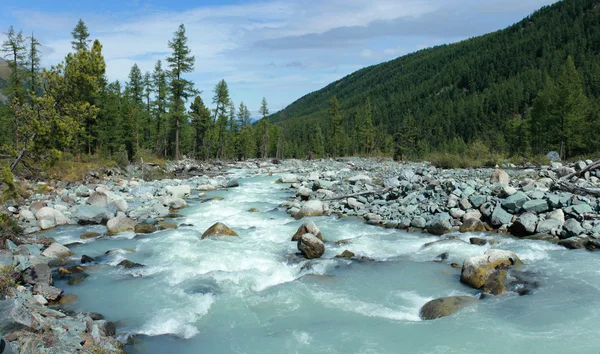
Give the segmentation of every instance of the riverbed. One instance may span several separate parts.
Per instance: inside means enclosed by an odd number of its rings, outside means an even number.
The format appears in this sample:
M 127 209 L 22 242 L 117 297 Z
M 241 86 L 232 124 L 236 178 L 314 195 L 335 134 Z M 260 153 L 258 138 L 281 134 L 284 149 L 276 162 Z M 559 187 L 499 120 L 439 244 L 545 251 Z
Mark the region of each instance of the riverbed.
M 220 197 L 224 199 L 205 202 L 194 193 L 174 223 L 191 225 L 140 236 L 130 233 L 81 241 L 80 235 L 88 231 L 105 232 L 105 226 L 62 226 L 43 233 L 63 244 L 85 242 L 70 246 L 76 260 L 85 254 L 97 260 L 85 270 L 89 275 L 83 283 L 75 285 L 57 279 L 54 285 L 78 296 L 78 301 L 67 308 L 74 311 L 98 312 L 117 324 L 117 336 L 129 342 L 125 349 L 130 353 L 513 353 L 599 353 L 597 324 L 600 314 L 600 261 L 597 254 L 581 250 L 572 251 L 544 241 L 523 240 L 491 233 L 456 234 L 463 242 L 446 242 L 423 248 L 426 243 L 439 240 L 439 236 L 369 225 L 358 219 L 327 216 L 309 218 L 321 229 L 326 249 L 322 259 L 308 261 L 297 255 L 296 243 L 289 240 L 305 219 L 296 221 L 278 206 L 291 195 L 284 185 L 275 183 L 278 176 L 255 176 L 245 170 L 238 170 L 233 177 L 239 177 L 240 187 L 208 193 L 207 198 Z M 447 318 L 422 322 L 418 311 L 428 300 L 451 295 L 478 295 L 479 291 L 460 283 L 460 270 L 449 266 L 453 261 L 461 265 L 465 258 L 482 254 L 489 248 L 512 250 L 521 258 L 540 286 L 526 296 L 510 293 L 497 296 L 487 296 L 475 304 Z M 199 238 L 214 222 L 222 222 L 238 233 L 240 237 Z M 495 245 L 477 246 L 467 242 L 473 236 L 496 240 Z M 125 259 L 145 265 L 141 268 L 125 269 L 116 265 Z M 353 260 L 333 258 L 348 248 L 359 257 Z M 448 258 L 440 263 L 438 255 L 447 253 Z

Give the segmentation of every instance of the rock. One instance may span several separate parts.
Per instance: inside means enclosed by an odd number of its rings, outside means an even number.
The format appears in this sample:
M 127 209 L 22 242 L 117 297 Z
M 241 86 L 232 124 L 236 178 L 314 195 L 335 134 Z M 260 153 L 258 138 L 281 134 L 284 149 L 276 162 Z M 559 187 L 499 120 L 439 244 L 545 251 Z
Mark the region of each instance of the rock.
M 92 224 L 96 224 L 105 223 L 115 215 L 113 213 L 109 212 L 104 208 L 99 206 L 89 205 L 79 205 L 76 210 L 75 217 L 79 220 L 79 224 L 85 225 Z
M 50 301 L 54 301 L 58 299 L 62 294 L 63 290 L 54 287 L 46 284 L 41 284 L 39 283 L 34 286 L 33 291 L 34 294 L 38 294 L 43 296 L 46 299 Z
M 526 212 L 541 213 L 545 212 L 549 210 L 549 206 L 546 200 L 540 199 L 536 199 L 525 202 L 522 207 Z
M 472 206 L 470 202 L 465 198 L 464 198 L 459 201 L 459 205 L 461 208 L 462 209 L 466 211 L 472 208 Z
M 101 236 L 101 234 L 96 232 L 88 232 L 81 235 L 80 234 L 80 239 L 86 239 L 95 238 Z
M 575 219 L 567 219 L 563 226 L 562 238 L 566 238 L 573 237 L 581 235 L 585 233 L 585 229 L 581 226 L 580 222 Z
M 115 336 L 116 332 L 116 327 L 115 323 L 109 321 L 103 320 L 98 320 L 93 323 L 98 327 L 100 336 L 105 337 L 110 337 Z
M 547 153 L 546 156 L 552 163 L 556 163 L 560 165 L 562 165 L 556 161 L 560 161 L 560 156 L 558 152 L 554 151 L 551 151 Z
M 30 204 L 29 209 L 31 212 L 36 213 L 41 209 L 47 206 L 47 203 L 44 201 L 35 201 Z
M 548 219 L 547 217 L 547 219 L 539 222 L 536 229 L 536 232 L 540 234 L 548 234 L 555 235 L 560 233 L 562 224 L 560 221 L 553 219 Z
M 320 230 L 313 221 L 307 221 L 298 228 L 296 232 L 293 236 L 291 240 L 292 241 L 298 241 L 299 238 L 303 235 L 309 233 L 321 240 L 323 240 Z
M 324 206 L 322 202 L 318 200 L 312 200 L 305 203 L 297 214 L 296 217 L 298 219 L 309 216 L 320 216 L 324 215 Z
M 469 296 L 452 296 L 450 297 L 440 298 L 427 302 L 420 310 L 419 316 L 424 320 L 432 320 L 451 315 L 465 307 L 476 303 L 479 299 Z
M 52 243 L 49 247 L 42 252 L 42 255 L 49 258 L 60 259 L 71 256 L 72 252 L 66 247 L 58 243 Z
M 487 198 L 485 196 L 481 195 L 473 195 L 469 197 L 469 200 L 474 207 L 477 208 L 478 208 L 487 201 Z
M 530 236 L 524 237 L 523 238 L 523 239 L 530 240 L 544 241 L 553 243 L 557 243 L 559 239 L 557 238 L 559 237 L 548 234 L 538 234 Z
M 297 247 L 307 259 L 312 259 L 321 257 L 324 253 L 325 250 L 323 242 L 315 236 L 307 233 L 307 234 L 301 236 L 298 240 Z
M 568 175 L 576 172 L 575 169 L 566 166 L 562 166 L 555 170 L 556 173 L 558 178 L 561 178 Z
M 452 228 L 452 224 L 450 222 L 450 216 L 445 213 L 434 216 L 434 218 L 427 223 L 426 228 L 429 233 L 436 235 L 442 235 L 447 232 Z
M 114 235 L 123 232 L 134 231 L 136 225 L 136 221 L 124 216 L 120 216 L 110 219 L 107 223 L 108 232 Z
M 136 224 L 134 229 L 135 233 L 140 234 L 147 234 L 155 232 L 156 230 L 155 226 L 151 224 L 141 223 L 137 223 L 139 224 Z
M 170 229 L 176 229 L 178 228 L 177 224 L 174 223 L 161 221 L 161 222 L 158 223 L 158 230 L 160 231 Z
M 512 215 L 504 210 L 500 205 L 497 205 L 494 209 L 494 210 L 491 216 L 491 220 L 490 221 L 493 226 L 499 227 L 503 225 L 507 225 L 511 223 L 512 221 L 513 215 Z
M 74 294 L 65 294 L 63 295 L 62 295 L 59 301 L 59 304 L 64 305 L 71 304 L 77 302 L 78 297 Z
M 355 255 L 354 253 L 348 250 L 344 250 L 341 254 L 336 255 L 335 258 L 339 258 L 350 259 L 354 257 Z
M 562 209 L 557 209 L 553 211 L 552 211 L 545 215 L 547 220 L 550 219 L 554 220 L 559 221 L 561 226 L 563 225 L 565 221 L 565 217 L 564 213 Z
M 250 208 L 249 210 L 248 208 L 248 212 L 253 213 L 258 213 L 259 211 L 258 209 L 254 208 Z
M 90 263 L 94 262 L 94 258 L 91 257 L 86 255 L 82 255 L 80 262 L 81 263 L 83 264 Z
M 469 240 L 471 244 L 476 245 L 482 246 L 487 244 L 487 240 L 475 237 L 471 237 Z
M 558 244 L 568 249 L 585 249 L 587 244 L 589 240 L 587 237 L 569 237 L 571 238 L 564 239 L 559 241 Z
M 78 187 L 77 188 L 75 191 L 76 196 L 81 197 L 87 197 L 90 195 L 90 191 L 88 187 L 84 185 L 82 185 Z
M 238 179 L 229 179 L 226 184 L 226 188 L 232 188 L 239 187 L 239 183 Z
M 410 226 L 414 227 L 415 228 L 423 229 L 425 228 L 427 224 L 426 220 L 422 217 L 417 217 L 411 221 Z
M 52 208 L 48 207 L 41 207 L 37 212 L 35 216 L 38 221 L 38 226 L 43 230 L 53 228 L 57 225 L 56 222 L 55 212 L 61 213 L 56 211 Z
M 463 220 L 463 222 L 465 222 L 470 219 L 473 219 L 480 220 L 482 216 L 481 212 L 480 212 L 476 210 L 472 210 L 474 211 L 470 211 L 464 214 L 462 218 Z
M 298 190 L 297 194 L 301 197 L 302 200 L 309 200 L 312 194 L 312 190 L 305 187 L 300 187 Z
M 168 186 L 166 187 L 167 195 L 168 193 L 171 197 L 176 198 L 183 199 L 189 196 L 191 192 L 191 187 L 188 185 L 181 185 L 177 186 Z
M 364 204 L 360 202 L 356 201 L 358 200 L 354 198 L 348 198 L 347 200 L 347 204 L 349 208 L 354 209 L 359 209 L 364 206 Z
M 48 285 L 52 284 L 52 272 L 48 264 L 44 263 L 39 263 L 33 265 L 29 267 L 23 271 L 22 276 L 24 282 L 29 284 L 34 285 L 38 283 Z
M 350 178 L 347 180 L 352 184 L 354 184 L 360 181 L 363 182 L 367 183 L 371 183 L 372 181 L 372 179 L 370 177 L 363 174 L 359 174 L 361 175 L 357 175 Z
M 507 198 L 502 202 L 502 207 L 506 209 L 506 210 L 510 212 L 515 213 L 519 212 L 525 203 L 527 202 L 528 198 L 526 194 L 520 191 L 518 191 L 518 192 Z
M 21 299 L 8 299 L 0 301 L 0 333 L 3 335 L 16 331 L 23 328 L 31 328 L 36 325 L 35 318 L 25 307 Z
M 207 237 L 216 236 L 238 236 L 238 234 L 234 231 L 225 225 L 225 224 L 219 222 L 213 225 L 203 233 L 201 239 L 203 239 Z
M 159 197 L 158 200 L 165 206 L 169 208 L 176 209 L 181 209 L 187 207 L 187 203 L 184 199 L 173 197 L 167 196 L 165 197 Z M 206 202 L 210 200 L 203 200 L 202 203 Z M 212 200 L 219 200 L 213 198 Z
M 509 175 L 503 170 L 497 169 L 495 170 L 494 170 L 490 178 L 490 183 L 507 185 L 510 183 L 510 179 Z
M 522 263 L 518 256 L 512 252 L 503 250 L 494 249 L 490 249 L 482 255 L 469 258 L 464 261 L 460 279 L 462 283 L 466 284 L 478 289 L 484 286 L 487 281 L 489 276 L 495 271 L 499 269 L 505 269 Z
M 571 208 L 572 211 L 577 214 L 581 216 L 588 213 L 593 213 L 593 209 L 592 208 L 589 204 L 583 203 L 581 204 L 573 205 Z
M 537 222 L 538 218 L 535 214 L 530 212 L 526 212 L 519 216 L 511 226 L 510 231 L 513 235 L 518 236 L 526 236 L 534 234 L 536 230 Z
M 483 232 L 487 231 L 487 230 L 484 224 L 479 219 L 471 218 L 470 219 L 466 219 L 460 227 L 459 230 L 461 233 L 472 232 Z
M 298 180 L 296 175 L 290 174 L 284 174 L 276 181 L 279 183 L 283 183 L 287 184 L 296 183 Z
M 104 207 L 108 205 L 109 203 L 109 198 L 107 194 L 108 193 L 96 191 L 90 195 L 86 201 L 87 204 L 95 206 Z
M 45 305 L 49 303 L 48 302 L 42 295 L 38 294 L 34 295 L 33 296 L 34 300 L 41 305 Z
M 127 260 L 124 260 L 117 264 L 119 265 L 116 266 L 120 266 L 126 269 L 128 269 L 144 267 L 144 265 Z

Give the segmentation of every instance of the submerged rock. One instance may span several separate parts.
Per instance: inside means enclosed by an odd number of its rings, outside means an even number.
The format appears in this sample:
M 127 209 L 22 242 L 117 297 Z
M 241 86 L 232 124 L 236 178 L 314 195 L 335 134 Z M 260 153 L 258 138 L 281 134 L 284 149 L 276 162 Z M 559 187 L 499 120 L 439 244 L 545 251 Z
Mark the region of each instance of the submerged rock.
M 355 255 L 354 253 L 348 250 L 344 250 L 341 254 L 336 255 L 335 258 L 339 258 L 350 259 L 354 257 Z
M 127 260 L 123 260 L 117 265 L 127 269 L 128 269 L 144 267 L 142 264 L 134 262 Z
M 176 229 L 178 228 L 177 224 L 174 223 L 161 221 L 161 222 L 158 223 L 158 230 L 160 231 L 170 229 Z
M 213 225 L 203 233 L 201 239 L 203 239 L 207 237 L 216 236 L 238 236 L 238 234 L 233 230 L 228 227 L 224 224 L 220 222 L 218 222 Z
M 522 262 L 514 252 L 495 249 L 490 249 L 482 255 L 469 258 L 464 261 L 460 279 L 462 283 L 469 285 L 477 289 L 481 288 L 485 285 L 492 273 L 497 270 L 510 268 L 515 265 L 522 264 Z
M 308 233 L 301 236 L 298 240 L 297 247 L 307 259 L 319 258 L 323 255 L 325 250 L 323 242 L 315 236 L 309 233 Z
M 465 307 L 476 303 L 479 299 L 469 296 L 452 296 L 448 297 L 440 298 L 427 302 L 420 310 L 419 316 L 424 320 L 430 320 L 448 316 L 453 314 Z
M 291 240 L 292 241 L 298 241 L 299 238 L 303 235 L 309 233 L 313 235 L 321 240 L 323 240 L 320 230 L 313 221 L 307 221 L 299 227 L 295 234 L 293 236 Z
M 139 234 L 146 234 L 151 233 L 156 231 L 156 229 L 154 225 L 145 223 L 140 223 L 135 226 L 134 231 Z
M 96 232 L 88 232 L 81 235 L 80 234 L 80 239 L 85 239 L 96 238 L 100 236 L 101 236 L 101 234 Z

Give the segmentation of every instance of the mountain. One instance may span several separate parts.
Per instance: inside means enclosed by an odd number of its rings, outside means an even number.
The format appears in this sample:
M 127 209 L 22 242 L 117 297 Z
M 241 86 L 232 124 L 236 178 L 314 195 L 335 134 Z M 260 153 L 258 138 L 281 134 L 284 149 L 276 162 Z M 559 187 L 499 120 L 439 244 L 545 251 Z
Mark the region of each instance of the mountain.
M 369 99 L 376 130 L 376 149 L 389 152 L 393 134 L 408 129 L 406 123 L 414 119 L 420 152 L 445 151 L 480 140 L 494 151 L 522 154 L 526 151 L 513 151 L 515 136 L 514 127 L 529 118 L 535 99 L 548 80 L 558 78 L 569 56 L 574 59 L 575 66 L 580 74 L 585 94 L 593 108 L 590 112 L 599 112 L 600 84 L 600 0 L 564 0 L 540 10 L 506 29 L 452 44 L 426 49 L 387 62 L 362 69 L 301 98 L 283 110 L 269 117 L 270 122 L 282 127 L 288 139 L 291 155 L 302 156 L 313 148 L 317 124 L 331 147 L 331 120 L 329 116 L 329 101 L 335 95 L 339 101 L 343 118 L 344 136 L 343 142 L 346 155 L 357 153 L 356 140 L 365 115 L 364 107 Z M 595 116 L 588 119 L 599 119 Z

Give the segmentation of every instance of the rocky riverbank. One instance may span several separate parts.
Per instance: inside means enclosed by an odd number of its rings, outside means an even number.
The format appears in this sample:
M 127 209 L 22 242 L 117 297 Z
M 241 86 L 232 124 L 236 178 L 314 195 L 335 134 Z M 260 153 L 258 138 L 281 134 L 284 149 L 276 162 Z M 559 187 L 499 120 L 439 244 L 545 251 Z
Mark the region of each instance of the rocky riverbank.
M 439 242 L 453 242 L 456 235 L 463 232 L 493 232 L 509 237 L 544 240 L 572 248 L 595 250 L 600 243 L 600 199 L 577 191 L 597 191 L 600 171 L 592 161 L 581 161 L 571 166 L 553 165 L 535 169 L 509 169 L 441 170 L 424 163 L 400 164 L 387 160 L 353 158 L 322 161 L 250 161 L 232 164 L 216 163 L 202 168 L 203 174 L 184 179 L 168 179 L 145 181 L 134 170 L 133 178 L 117 173 L 94 175 L 85 183 L 69 184 L 61 182 L 32 185 L 32 189 L 40 191 L 27 200 L 11 204 L 8 209 L 29 235 L 6 243 L 0 253 L 0 262 L 6 266 L 6 277 L 22 284 L 0 301 L 3 316 L 0 320 L 0 329 L 13 348 L 25 352 L 68 352 L 101 350 L 118 351 L 122 345 L 115 339 L 115 325 L 102 319 L 100 314 L 70 313 L 61 309 L 59 305 L 77 300 L 53 286 L 53 279 L 61 278 L 73 283 L 86 280 L 86 267 L 94 264 L 93 258 L 72 259 L 69 249 L 51 240 L 37 237 L 39 231 L 70 224 L 106 224 L 106 232 L 82 234 L 80 238 L 105 237 L 124 232 L 147 233 L 180 226 L 166 220 L 186 207 L 188 198 L 204 198 L 204 192 L 238 186 L 237 181 L 226 174 L 232 168 L 243 168 L 256 175 L 278 174 L 282 188 L 292 188 L 295 196 L 282 204 L 292 216 L 299 218 L 334 214 L 340 217 L 358 217 L 373 225 L 425 232 L 440 236 Z M 535 283 L 519 272 L 518 254 L 490 252 L 482 252 L 481 259 L 467 259 L 462 266 L 461 282 L 490 294 L 498 294 L 506 290 L 526 292 L 521 286 Z M 305 258 L 321 258 L 327 245 L 320 233 L 317 220 L 304 224 L 292 238 Z M 422 318 L 435 318 L 449 314 L 472 301 L 464 298 L 449 298 L 435 302 L 424 308 Z M 214 234 L 236 236 L 221 225 L 214 225 Z M 357 258 L 349 249 L 337 257 L 348 259 Z M 196 171 L 192 164 L 181 164 L 181 171 Z M 480 244 L 488 241 L 472 236 L 471 243 Z M 561 181 L 570 184 L 570 193 L 560 186 Z M 121 267 L 142 266 L 131 262 Z

